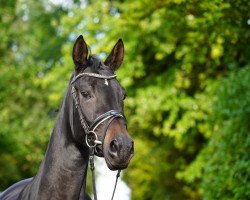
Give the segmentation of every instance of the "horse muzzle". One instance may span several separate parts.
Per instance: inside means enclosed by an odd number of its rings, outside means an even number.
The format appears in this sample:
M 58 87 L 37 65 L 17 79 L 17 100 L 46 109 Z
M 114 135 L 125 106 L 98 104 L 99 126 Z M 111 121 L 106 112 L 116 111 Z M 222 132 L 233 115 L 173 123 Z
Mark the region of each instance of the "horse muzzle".
M 131 138 L 123 135 L 121 135 L 116 137 L 109 143 L 109 144 L 106 148 L 106 150 L 104 147 L 104 157 L 106 161 L 108 167 L 112 170 L 119 170 L 127 168 L 127 165 L 128 167 L 130 161 L 134 154 L 134 143 Z
M 103 150 L 103 154 L 108 167 L 112 170 L 118 170 L 127 168 L 128 165 L 130 161 L 134 154 L 134 143 L 130 136 L 129 136 L 125 125 L 122 121 L 122 119 L 115 119 L 111 124 L 109 129 L 107 131 L 105 139 L 104 137 Z

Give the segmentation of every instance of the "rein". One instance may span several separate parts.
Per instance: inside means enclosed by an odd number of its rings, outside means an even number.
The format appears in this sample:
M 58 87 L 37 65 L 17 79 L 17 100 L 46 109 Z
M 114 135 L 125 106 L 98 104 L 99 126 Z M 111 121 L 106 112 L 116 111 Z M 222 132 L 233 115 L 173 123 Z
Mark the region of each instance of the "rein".
M 106 131 L 102 141 L 98 140 L 98 139 L 97 135 L 95 131 L 99 125 L 100 125 L 105 121 L 109 120 L 108 125 L 116 118 L 121 118 L 125 119 L 124 115 L 120 112 L 116 110 L 111 110 L 97 117 L 91 124 L 91 125 L 88 124 L 86 118 L 85 118 L 80 105 L 79 100 L 76 89 L 73 85 L 73 83 L 81 77 L 86 76 L 93 77 L 105 80 L 104 84 L 108 85 L 108 80 L 113 79 L 117 76 L 115 75 L 108 76 L 94 73 L 81 73 L 74 77 L 74 78 L 71 82 L 72 87 L 72 91 L 71 91 L 75 105 L 79 115 L 81 125 L 84 130 L 86 135 L 85 138 L 86 145 L 88 146 L 90 150 L 90 154 L 89 158 L 90 162 L 90 166 L 92 177 L 92 183 L 94 198 L 94 200 L 97 200 L 97 196 L 95 178 L 95 171 L 94 173 L 95 168 L 94 163 L 94 153 L 96 145 L 98 144 L 102 145 L 106 135 Z M 114 196 L 118 180 L 121 170 L 118 170 L 118 172 L 116 176 L 116 179 L 114 188 L 111 199 L 112 200 Z

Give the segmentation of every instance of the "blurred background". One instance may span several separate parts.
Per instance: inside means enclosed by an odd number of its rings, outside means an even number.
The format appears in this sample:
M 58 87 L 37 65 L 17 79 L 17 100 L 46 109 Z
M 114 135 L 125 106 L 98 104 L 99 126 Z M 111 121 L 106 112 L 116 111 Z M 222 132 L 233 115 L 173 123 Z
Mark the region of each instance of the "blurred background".
M 123 39 L 125 46 L 125 57 L 123 65 L 117 73 L 120 81 L 127 91 L 128 96 L 125 101 L 125 111 L 127 118 L 129 131 L 135 141 L 135 155 L 128 169 L 124 171 L 123 179 L 131 189 L 131 199 L 142 200 L 230 199 L 245 200 L 250 198 L 250 0 L 244 0 L 122 0 L 118 1 L 106 0 L 0 0 L 0 190 L 21 179 L 33 176 L 37 171 L 40 162 L 43 157 L 57 113 L 73 69 L 71 55 L 73 43 L 81 33 L 89 45 L 93 54 L 98 54 L 103 60 L 119 38 Z

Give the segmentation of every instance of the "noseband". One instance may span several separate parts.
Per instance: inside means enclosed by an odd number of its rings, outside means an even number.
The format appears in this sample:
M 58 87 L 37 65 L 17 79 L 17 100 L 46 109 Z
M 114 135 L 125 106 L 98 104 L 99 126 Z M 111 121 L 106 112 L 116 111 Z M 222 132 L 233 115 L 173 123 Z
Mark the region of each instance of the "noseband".
M 121 118 L 125 120 L 124 114 L 116 110 L 111 110 L 104 113 L 97 117 L 90 125 L 88 124 L 86 119 L 81 108 L 79 98 L 77 94 L 77 92 L 74 86 L 73 87 L 73 83 L 81 77 L 85 76 L 97 78 L 102 79 L 104 79 L 104 84 L 108 85 L 108 80 L 113 79 L 117 76 L 115 75 L 108 76 L 94 73 L 81 73 L 76 76 L 75 76 L 71 82 L 72 87 L 72 91 L 71 91 L 75 105 L 79 115 L 81 125 L 84 130 L 86 135 L 85 138 L 86 145 L 90 148 L 90 166 L 92 173 L 92 181 L 93 187 L 94 199 L 97 200 L 96 188 L 95 188 L 94 167 L 94 151 L 97 144 L 101 144 L 102 145 L 106 135 L 106 130 L 105 132 L 102 141 L 99 140 L 95 131 L 99 125 L 108 120 L 107 127 L 108 129 L 109 124 L 116 118 Z M 120 170 L 118 170 L 118 171 L 114 188 L 111 200 L 113 199 L 117 183 L 117 181 L 120 175 Z

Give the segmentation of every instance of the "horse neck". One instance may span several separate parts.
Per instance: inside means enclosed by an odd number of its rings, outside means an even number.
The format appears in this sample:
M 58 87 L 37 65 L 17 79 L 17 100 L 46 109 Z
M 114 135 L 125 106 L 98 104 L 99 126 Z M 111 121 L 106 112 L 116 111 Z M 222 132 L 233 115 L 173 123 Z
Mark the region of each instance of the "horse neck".
M 38 189 L 36 199 L 50 199 L 47 197 L 53 193 L 53 197 L 58 197 L 55 199 L 78 199 L 84 195 L 86 180 L 86 175 L 88 163 L 89 151 L 85 146 L 81 146 L 74 141 L 73 136 L 75 131 L 82 131 L 81 127 L 75 124 L 80 124 L 78 117 L 76 111 L 74 107 L 69 85 L 69 87 L 58 115 L 56 123 L 54 127 L 52 135 L 48 146 L 45 157 L 39 169 L 39 173 L 37 175 L 34 180 L 34 185 L 37 185 L 36 189 Z

